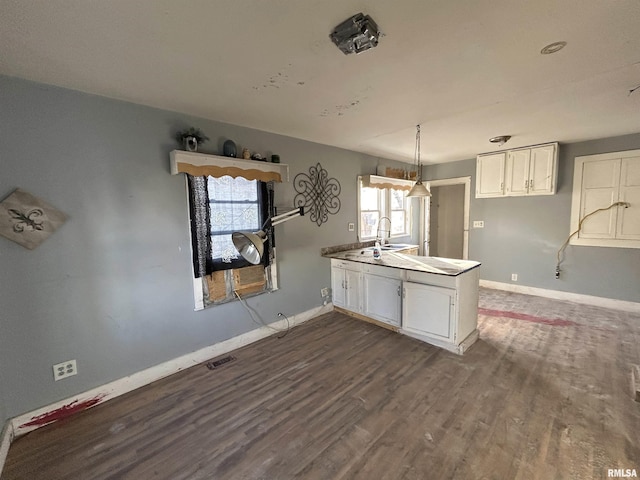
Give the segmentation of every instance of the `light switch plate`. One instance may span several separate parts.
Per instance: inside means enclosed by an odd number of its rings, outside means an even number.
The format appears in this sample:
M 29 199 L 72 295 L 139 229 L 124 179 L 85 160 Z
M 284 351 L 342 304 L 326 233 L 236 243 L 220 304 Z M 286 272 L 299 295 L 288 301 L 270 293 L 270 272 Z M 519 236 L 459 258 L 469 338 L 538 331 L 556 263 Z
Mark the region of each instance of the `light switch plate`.
M 355 231 L 355 224 L 353 222 L 349 222 L 348 225 L 348 231 L 351 232 Z
M 473 221 L 473 228 L 484 228 L 484 221 Z

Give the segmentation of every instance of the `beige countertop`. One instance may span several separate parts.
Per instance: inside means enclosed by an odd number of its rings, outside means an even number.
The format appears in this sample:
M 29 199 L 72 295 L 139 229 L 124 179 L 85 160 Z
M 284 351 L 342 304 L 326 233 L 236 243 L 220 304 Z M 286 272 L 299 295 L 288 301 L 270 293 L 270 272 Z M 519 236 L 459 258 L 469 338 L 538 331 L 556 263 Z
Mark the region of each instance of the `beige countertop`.
M 380 259 L 374 259 L 372 249 L 367 247 L 324 254 L 323 256 L 330 258 L 350 261 L 367 264 L 377 265 L 408 270 L 451 276 L 456 276 L 478 267 L 482 264 L 475 261 L 423 256 L 409 255 L 398 252 L 387 250 L 383 250 Z

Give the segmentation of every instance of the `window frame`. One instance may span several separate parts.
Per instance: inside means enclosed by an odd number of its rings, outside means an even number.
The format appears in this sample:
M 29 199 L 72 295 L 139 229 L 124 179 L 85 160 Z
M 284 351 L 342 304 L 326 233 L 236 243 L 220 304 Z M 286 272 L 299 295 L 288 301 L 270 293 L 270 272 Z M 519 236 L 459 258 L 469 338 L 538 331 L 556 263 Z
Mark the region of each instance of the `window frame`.
M 362 212 L 378 211 L 378 225 L 381 218 L 386 217 L 391 218 L 391 212 L 400 210 L 391 210 L 391 188 L 387 188 L 367 187 L 363 185 L 363 176 L 357 176 L 357 199 L 358 237 L 359 241 L 376 240 L 378 226 L 375 227 L 376 233 L 370 236 L 363 235 Z M 412 206 L 410 201 L 410 197 L 406 197 L 406 191 L 403 196 L 404 209 L 403 209 L 405 217 L 403 232 L 394 234 L 390 231 L 386 239 L 406 237 L 411 235 L 412 210 Z M 372 188 L 378 191 L 378 210 L 361 210 L 362 188 Z M 396 190 L 404 192 L 404 190 L 396 189 L 392 190 Z

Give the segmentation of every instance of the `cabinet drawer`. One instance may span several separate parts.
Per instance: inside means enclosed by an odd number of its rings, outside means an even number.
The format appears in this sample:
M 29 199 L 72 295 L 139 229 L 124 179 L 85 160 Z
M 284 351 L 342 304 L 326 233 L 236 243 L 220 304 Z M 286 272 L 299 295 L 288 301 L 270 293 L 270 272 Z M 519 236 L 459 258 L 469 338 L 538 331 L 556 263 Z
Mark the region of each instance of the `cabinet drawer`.
M 423 272 L 407 271 L 406 280 L 411 282 L 451 288 L 455 288 L 456 284 L 456 276 L 450 276 L 427 273 Z
M 357 271 L 359 272 L 362 271 L 362 264 L 357 262 L 353 262 L 346 260 L 335 259 L 331 259 L 331 266 L 336 268 L 340 268 L 348 270 Z
M 404 276 L 404 270 L 397 268 L 376 265 L 364 264 L 363 267 L 363 272 L 390 278 L 403 280 Z

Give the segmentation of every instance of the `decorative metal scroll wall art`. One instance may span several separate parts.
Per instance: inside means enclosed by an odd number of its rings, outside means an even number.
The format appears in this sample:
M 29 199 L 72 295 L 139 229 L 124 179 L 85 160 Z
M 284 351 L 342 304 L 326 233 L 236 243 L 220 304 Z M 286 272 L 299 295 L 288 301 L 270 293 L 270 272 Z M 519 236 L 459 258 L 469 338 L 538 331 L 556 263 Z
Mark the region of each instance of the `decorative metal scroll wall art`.
M 0 234 L 28 249 L 34 249 L 45 240 L 66 221 L 67 215 L 52 206 L 23 190 L 17 189 L 0 203 Z
M 309 174 L 303 173 L 296 175 L 294 182 L 294 187 L 297 193 L 294 199 L 294 205 L 297 207 L 303 206 L 308 213 L 311 220 L 319 226 L 328 220 L 328 214 L 337 214 L 340 209 L 341 203 L 338 197 L 341 192 L 341 187 L 339 181 L 334 178 L 329 178 L 328 172 L 318 163 L 316 165 L 309 168 Z

